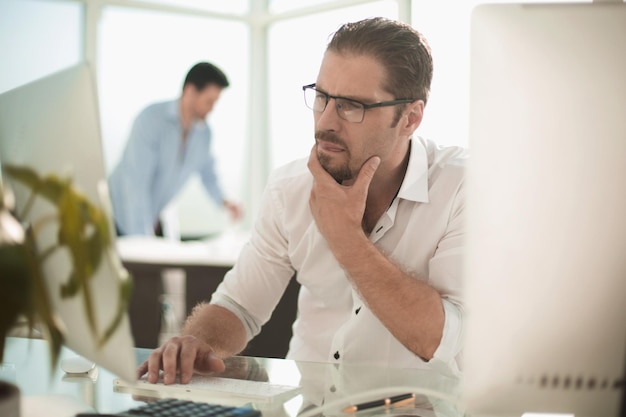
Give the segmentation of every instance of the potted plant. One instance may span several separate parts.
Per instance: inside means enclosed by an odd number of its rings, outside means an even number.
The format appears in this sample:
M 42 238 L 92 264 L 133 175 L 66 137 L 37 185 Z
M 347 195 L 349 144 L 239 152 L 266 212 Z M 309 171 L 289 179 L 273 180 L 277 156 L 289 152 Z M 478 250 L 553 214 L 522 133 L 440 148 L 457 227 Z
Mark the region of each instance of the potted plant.
M 108 219 L 103 211 L 77 190 L 69 178 L 60 178 L 53 174 L 42 176 L 29 167 L 11 165 L 2 167 L 2 171 L 27 197 L 17 211 L 15 198 L 11 188 L 0 178 L 0 363 L 3 359 L 6 337 L 18 321 L 24 318 L 30 331 L 37 329 L 49 343 L 52 369 L 56 366 L 65 337 L 64 325 L 55 312 L 50 291 L 55 291 L 61 300 L 80 297 L 84 306 L 84 313 L 92 336 L 98 346 L 104 345 L 120 324 L 127 310 L 132 288 L 132 281 L 115 256 Z M 102 262 L 111 262 L 117 278 L 120 302 L 111 320 L 105 328 L 98 329 L 90 281 Z M 61 285 L 55 288 L 48 283 L 43 272 L 45 263 L 59 251 L 63 251 L 71 260 L 72 270 Z M 46 212 L 38 217 L 31 215 L 31 209 L 37 200 L 43 200 Z M 51 234 L 50 230 L 54 230 L 52 242 L 44 244 L 37 238 L 40 233 Z

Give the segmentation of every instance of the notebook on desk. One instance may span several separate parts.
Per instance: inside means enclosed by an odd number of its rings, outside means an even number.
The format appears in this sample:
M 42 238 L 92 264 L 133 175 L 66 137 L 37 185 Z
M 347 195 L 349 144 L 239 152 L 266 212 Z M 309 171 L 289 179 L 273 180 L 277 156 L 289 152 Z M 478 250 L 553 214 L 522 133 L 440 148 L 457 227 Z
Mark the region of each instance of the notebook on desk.
M 182 399 L 208 399 L 222 404 L 239 405 L 250 402 L 259 403 L 283 402 L 298 394 L 300 390 L 299 386 L 277 384 L 264 381 L 258 381 L 235 379 L 213 376 L 194 375 L 188 384 L 177 383 L 166 385 L 160 381 L 155 384 L 149 383 L 144 376 L 135 382 L 128 382 L 119 378 L 114 380 L 114 391 L 119 392 L 125 392 L 140 396 L 157 397 L 170 397 Z

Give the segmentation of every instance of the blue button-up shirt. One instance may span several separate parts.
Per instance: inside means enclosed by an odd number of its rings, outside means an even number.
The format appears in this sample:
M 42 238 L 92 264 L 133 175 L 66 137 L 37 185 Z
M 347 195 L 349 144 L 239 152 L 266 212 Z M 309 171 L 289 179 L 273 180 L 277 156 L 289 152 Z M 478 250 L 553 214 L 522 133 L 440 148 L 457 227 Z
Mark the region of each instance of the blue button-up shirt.
M 215 170 L 215 161 L 210 151 L 211 131 L 205 120 L 194 122 L 183 144 L 179 100 L 151 104 L 139 114 L 134 123 L 122 157 L 109 178 L 109 185 L 115 221 L 117 226 L 124 235 L 153 235 L 155 225 L 161 212 L 182 188 L 192 174 L 198 173 L 209 195 L 220 205 L 223 201 L 223 193 L 219 185 Z

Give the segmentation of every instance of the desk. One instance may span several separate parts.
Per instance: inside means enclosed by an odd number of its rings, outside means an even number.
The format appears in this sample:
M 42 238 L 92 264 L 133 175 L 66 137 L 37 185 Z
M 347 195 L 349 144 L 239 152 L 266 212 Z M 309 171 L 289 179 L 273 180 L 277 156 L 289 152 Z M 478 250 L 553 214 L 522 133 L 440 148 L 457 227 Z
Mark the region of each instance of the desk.
M 431 371 L 381 368 L 360 366 L 336 365 L 324 363 L 302 362 L 269 358 L 235 357 L 239 361 L 243 360 L 257 368 L 255 375 L 265 374 L 270 383 L 298 385 L 302 388 L 299 394 L 280 404 L 266 405 L 252 403 L 253 407 L 260 409 L 264 417 L 295 417 L 301 414 L 303 409 L 323 405 L 332 405 L 322 411 L 325 416 L 347 417 L 352 416 L 365 417 L 384 416 L 459 417 L 464 414 L 454 404 L 459 396 L 459 381 L 444 377 Z M 76 407 L 90 408 L 102 413 L 116 413 L 142 404 L 127 393 L 113 392 L 114 375 L 99 367 L 97 381 L 85 380 L 73 381 L 65 379 L 62 370 L 58 368 L 50 369 L 47 341 L 37 339 L 28 339 L 9 337 L 6 345 L 4 362 L 15 366 L 14 380 L 20 388 L 23 398 L 22 417 L 34 417 L 37 410 L 45 407 L 45 417 L 71 417 L 78 411 Z M 362 394 L 375 389 L 390 388 L 396 386 L 413 388 L 418 395 L 419 405 L 393 409 L 374 409 L 353 414 L 347 414 L 339 411 L 353 402 L 362 402 L 374 398 Z M 148 356 L 149 350 L 136 347 L 135 352 L 138 362 Z M 74 356 L 69 349 L 63 348 L 61 357 Z M 420 395 L 420 392 L 433 392 L 435 395 Z M 67 398 L 74 407 L 69 408 Z M 384 394 L 393 395 L 397 391 Z
M 128 236 L 118 238 L 117 248 L 124 265 L 134 277 L 134 289 L 129 312 L 133 335 L 137 347 L 153 348 L 157 346 L 161 322 L 161 308 L 160 297 L 163 293 L 162 274 L 164 270 L 175 268 L 184 270 L 186 278 L 186 288 L 185 292 L 186 316 L 198 302 L 208 301 L 228 270 L 234 265 L 242 248 L 248 242 L 248 235 L 244 233 L 228 232 L 214 238 L 206 240 L 181 242 L 158 238 Z M 291 326 L 296 316 L 299 285 L 293 278 L 270 320 L 263 328 L 262 332 L 251 341 L 244 353 L 250 356 L 281 358 L 286 355 L 292 333 Z

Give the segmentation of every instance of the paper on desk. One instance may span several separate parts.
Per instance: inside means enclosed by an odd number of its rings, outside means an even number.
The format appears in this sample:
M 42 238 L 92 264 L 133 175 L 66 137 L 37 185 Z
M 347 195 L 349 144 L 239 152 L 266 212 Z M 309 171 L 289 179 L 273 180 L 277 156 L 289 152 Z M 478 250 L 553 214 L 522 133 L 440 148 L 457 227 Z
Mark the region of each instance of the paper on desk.
M 237 259 L 241 250 L 249 238 L 249 234 L 243 233 L 226 234 L 210 239 L 198 241 L 175 241 L 163 238 L 143 236 L 123 236 L 118 238 L 116 243 L 118 252 L 123 261 L 127 262 L 150 263 L 173 265 L 196 265 L 219 266 L 232 266 Z

